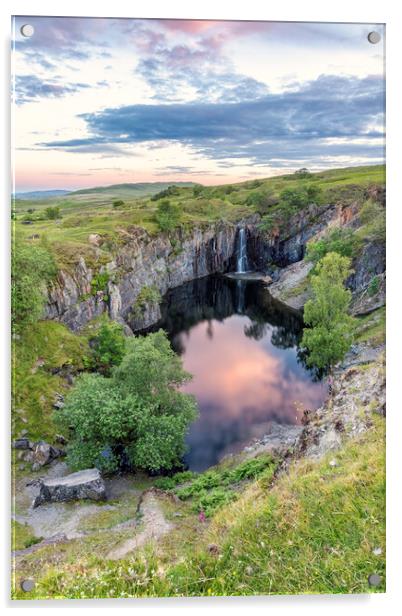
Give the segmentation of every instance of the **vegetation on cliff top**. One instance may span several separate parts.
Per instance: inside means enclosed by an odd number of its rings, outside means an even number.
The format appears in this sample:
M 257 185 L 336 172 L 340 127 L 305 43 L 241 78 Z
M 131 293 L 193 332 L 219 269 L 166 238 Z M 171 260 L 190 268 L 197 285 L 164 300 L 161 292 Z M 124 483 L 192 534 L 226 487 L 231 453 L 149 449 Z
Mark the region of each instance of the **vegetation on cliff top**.
M 135 198 L 129 194 L 125 194 L 117 187 L 113 193 L 113 186 L 108 192 L 96 189 L 44 200 L 15 200 L 14 205 L 14 229 L 17 237 L 33 244 L 45 236 L 58 266 L 68 268 L 82 255 L 90 265 L 96 268 L 108 260 L 127 239 L 127 232 L 134 226 L 141 226 L 151 233 L 157 233 L 160 228 L 157 217 L 160 201 L 166 197 L 166 191 L 152 198 L 144 196 Z M 314 192 L 313 197 L 329 203 L 336 201 L 347 203 L 355 199 L 363 201 L 367 198 L 366 191 L 371 186 L 384 184 L 385 166 L 369 166 L 332 170 L 303 176 L 292 174 L 220 186 L 200 186 L 176 187 L 168 192 L 169 205 L 178 210 L 180 216 L 177 223 L 184 228 L 223 220 L 236 221 L 255 212 L 268 216 L 278 213 L 279 195 L 285 191 L 289 194 L 307 194 L 307 189 Z M 46 220 L 44 212 L 49 206 L 59 207 L 62 219 Z M 88 239 L 91 234 L 98 234 L 101 238 L 99 246 L 92 246 Z M 124 197 L 124 205 L 113 207 L 113 202 Z M 25 225 L 23 219 L 29 209 L 31 220 Z

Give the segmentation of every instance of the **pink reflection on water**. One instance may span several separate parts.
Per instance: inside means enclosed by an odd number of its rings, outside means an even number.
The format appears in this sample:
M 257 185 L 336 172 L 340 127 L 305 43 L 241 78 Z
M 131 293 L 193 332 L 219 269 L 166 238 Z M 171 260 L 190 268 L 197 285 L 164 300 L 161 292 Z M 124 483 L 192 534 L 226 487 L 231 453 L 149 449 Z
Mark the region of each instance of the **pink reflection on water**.
M 278 349 L 270 343 L 271 330 L 259 341 L 245 336 L 243 328 L 251 323 L 247 317 L 236 315 L 223 321 L 202 322 L 193 327 L 188 334 L 182 334 L 181 340 L 185 350 L 182 357 L 185 369 L 194 375 L 192 381 L 185 386 L 184 390 L 195 395 L 199 404 L 202 421 L 203 409 L 208 409 L 208 422 L 220 424 L 224 421 L 246 424 L 265 423 L 272 420 L 293 424 L 300 422 L 302 410 L 306 408 L 313 409 L 320 405 L 325 395 L 325 386 L 320 383 L 312 383 L 308 374 L 297 362 L 294 349 Z M 216 409 L 216 417 L 211 417 L 211 409 Z

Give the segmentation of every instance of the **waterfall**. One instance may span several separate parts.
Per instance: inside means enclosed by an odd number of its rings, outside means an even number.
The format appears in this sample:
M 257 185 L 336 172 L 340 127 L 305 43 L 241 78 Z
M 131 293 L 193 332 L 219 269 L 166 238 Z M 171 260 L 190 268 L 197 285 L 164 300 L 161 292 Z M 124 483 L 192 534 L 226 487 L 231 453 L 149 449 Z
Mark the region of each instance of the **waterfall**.
M 237 268 L 236 273 L 244 273 L 248 271 L 247 249 L 246 236 L 246 232 L 244 227 L 239 229 L 238 239 L 237 254 Z

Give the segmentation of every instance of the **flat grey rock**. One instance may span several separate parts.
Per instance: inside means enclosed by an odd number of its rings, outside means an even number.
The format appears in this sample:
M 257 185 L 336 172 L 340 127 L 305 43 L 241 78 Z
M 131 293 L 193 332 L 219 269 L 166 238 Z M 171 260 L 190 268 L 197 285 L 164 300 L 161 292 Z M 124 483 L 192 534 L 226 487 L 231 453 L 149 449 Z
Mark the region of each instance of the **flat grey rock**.
M 42 479 L 39 482 L 39 495 L 34 499 L 33 507 L 35 508 L 44 503 L 51 502 L 57 502 L 83 499 L 98 500 L 106 500 L 106 491 L 104 482 L 98 469 L 88 469 L 61 477 Z

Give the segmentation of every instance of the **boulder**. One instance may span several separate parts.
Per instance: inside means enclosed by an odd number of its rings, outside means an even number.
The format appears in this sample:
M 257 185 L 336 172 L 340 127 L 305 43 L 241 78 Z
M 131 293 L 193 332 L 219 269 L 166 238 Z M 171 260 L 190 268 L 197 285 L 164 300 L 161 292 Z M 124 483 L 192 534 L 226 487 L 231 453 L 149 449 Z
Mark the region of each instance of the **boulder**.
M 89 234 L 88 238 L 88 242 L 93 245 L 98 246 L 100 246 L 102 242 L 102 238 L 101 235 L 94 233 L 93 234 Z
M 53 408 L 57 410 L 59 410 L 63 408 L 64 406 L 64 397 L 62 394 L 58 393 L 56 393 L 54 402 L 53 404 Z
M 32 444 L 28 438 L 19 438 L 13 441 L 13 448 L 15 449 L 24 450 L 28 450 L 32 449 L 33 445 Z
M 100 500 L 106 500 L 106 490 L 104 482 L 98 469 L 86 469 L 88 470 L 79 471 L 63 477 L 44 479 L 39 480 L 39 493 L 36 497 L 33 503 L 33 509 L 42 504 L 49 502 L 54 502 L 69 501 L 81 499 Z
M 33 470 L 37 470 L 41 467 L 51 463 L 51 462 L 57 458 L 65 455 L 64 451 L 49 444 L 44 441 L 40 441 L 32 445 L 29 452 L 25 458 L 26 461 L 32 463 Z

